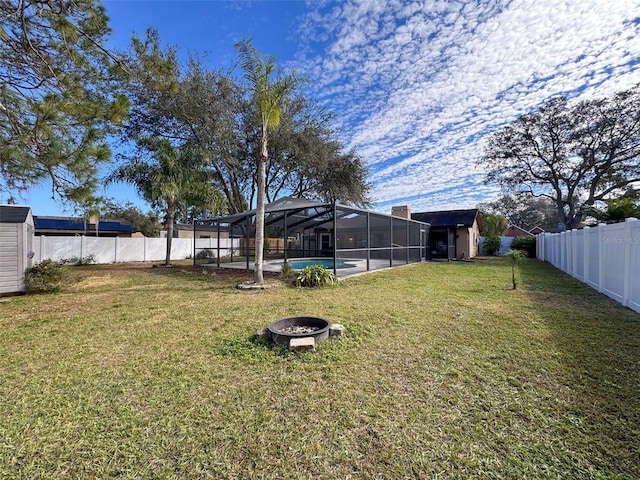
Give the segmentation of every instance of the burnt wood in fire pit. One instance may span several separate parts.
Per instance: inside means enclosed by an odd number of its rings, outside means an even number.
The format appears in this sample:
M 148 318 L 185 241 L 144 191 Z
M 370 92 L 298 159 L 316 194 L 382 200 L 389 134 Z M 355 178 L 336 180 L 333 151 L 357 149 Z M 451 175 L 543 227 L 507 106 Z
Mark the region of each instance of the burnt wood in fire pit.
M 289 346 L 289 343 L 292 338 L 311 337 L 315 339 L 316 344 L 328 338 L 331 323 L 324 319 L 316 317 L 290 317 L 273 322 L 267 327 L 274 342 L 281 345 Z

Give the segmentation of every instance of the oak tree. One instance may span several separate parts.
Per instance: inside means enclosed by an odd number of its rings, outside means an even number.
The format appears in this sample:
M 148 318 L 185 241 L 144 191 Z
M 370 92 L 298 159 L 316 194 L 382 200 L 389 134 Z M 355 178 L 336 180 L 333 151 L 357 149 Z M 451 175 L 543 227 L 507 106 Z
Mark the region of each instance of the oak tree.
M 545 197 L 553 201 L 561 223 L 568 229 L 576 228 L 596 202 L 605 201 L 633 183 L 640 181 L 640 85 L 605 99 L 585 100 L 574 104 L 565 98 L 556 98 L 546 103 L 537 111 L 524 115 L 492 135 L 479 162 L 487 169 L 486 182 L 500 185 L 506 191 Z

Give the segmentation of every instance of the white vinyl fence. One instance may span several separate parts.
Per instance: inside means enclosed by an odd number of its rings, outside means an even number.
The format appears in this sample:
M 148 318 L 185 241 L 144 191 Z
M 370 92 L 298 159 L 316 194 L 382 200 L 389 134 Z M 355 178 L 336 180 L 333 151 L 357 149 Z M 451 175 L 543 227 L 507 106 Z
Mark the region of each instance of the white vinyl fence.
M 77 236 L 34 236 L 34 254 L 33 263 L 37 263 L 45 259 L 58 260 L 76 258 L 81 260 L 91 255 L 96 263 L 118 263 L 142 261 L 153 261 L 164 260 L 166 253 L 166 238 L 132 238 Z M 172 242 L 171 255 L 171 260 L 177 260 L 192 257 L 194 253 L 194 240 L 187 238 L 174 238 Z M 211 254 L 215 258 L 216 254 L 217 238 L 197 239 L 195 245 L 197 249 L 211 248 Z M 222 238 L 220 242 L 221 249 L 231 249 L 231 240 Z M 234 240 L 234 247 L 238 248 L 238 240 Z
M 629 218 L 624 223 L 610 224 L 601 224 L 596 227 L 553 234 L 545 233 L 537 236 L 537 257 L 550 263 L 557 268 L 594 288 L 635 311 L 640 313 L 640 220 Z

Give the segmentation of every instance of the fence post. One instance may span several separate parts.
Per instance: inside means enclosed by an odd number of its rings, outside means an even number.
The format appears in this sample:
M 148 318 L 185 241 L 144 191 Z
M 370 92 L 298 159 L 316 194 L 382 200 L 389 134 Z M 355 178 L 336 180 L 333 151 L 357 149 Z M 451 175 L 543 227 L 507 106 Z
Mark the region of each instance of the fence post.
M 571 252 L 572 258 L 571 262 L 572 266 L 572 271 L 571 273 L 574 278 L 577 278 L 577 248 L 576 248 L 578 233 L 578 229 L 573 229 L 571 232 L 571 247 L 572 251 Z
M 45 239 L 45 235 L 41 235 L 40 240 L 40 255 L 37 263 L 42 262 L 42 260 L 47 257 L 45 257 L 45 247 L 46 243 Z
M 596 261 L 598 266 L 598 281 L 597 290 L 602 293 L 604 289 L 604 269 L 603 260 L 604 256 L 603 252 L 604 248 L 604 243 L 603 235 L 606 224 L 600 223 L 597 228 L 598 230 L 598 248 L 597 257 Z
M 85 244 L 85 235 L 81 235 L 80 249 L 80 253 L 79 257 L 80 259 L 84 258 Z
M 564 231 L 560 233 L 560 249 L 559 262 L 560 268 L 563 272 L 567 273 L 567 268 L 566 239 L 567 233 L 568 232 Z
M 590 269 L 590 258 L 589 254 L 588 249 L 589 244 L 588 239 L 590 231 L 590 227 L 585 226 L 583 230 L 583 257 L 581 260 L 583 263 L 583 282 L 588 284 L 589 275 Z
M 550 259 L 552 255 L 552 248 L 550 244 L 551 242 L 551 234 L 547 232 L 546 232 L 542 235 L 544 235 L 544 241 L 543 252 L 544 258 L 546 262 L 551 263 Z
M 632 224 L 638 220 L 635 218 L 627 218 L 625 221 L 625 226 L 623 239 L 624 241 L 624 275 L 622 301 L 622 305 L 628 306 L 630 293 L 631 279 L 631 250 L 633 241 L 632 236 Z
M 114 248 L 115 248 L 114 255 L 114 263 L 118 263 L 118 253 L 119 241 L 119 237 L 117 236 L 115 237 Z

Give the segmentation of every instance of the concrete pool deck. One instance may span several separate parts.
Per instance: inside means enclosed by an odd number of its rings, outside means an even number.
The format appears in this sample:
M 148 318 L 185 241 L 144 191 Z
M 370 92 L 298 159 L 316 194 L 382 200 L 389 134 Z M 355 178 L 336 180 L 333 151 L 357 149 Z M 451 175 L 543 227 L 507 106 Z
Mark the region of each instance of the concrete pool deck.
M 353 266 L 346 268 L 337 268 L 336 273 L 337 277 L 341 279 L 381 270 L 407 265 L 411 265 L 413 263 L 399 262 L 395 262 L 391 267 L 388 260 L 379 260 L 369 259 L 369 270 L 367 270 L 367 264 L 366 260 L 358 259 L 341 259 L 346 263 Z M 270 273 L 280 273 L 282 268 L 283 258 L 276 260 L 268 260 L 263 263 L 263 271 Z M 219 265 L 221 269 L 247 270 L 246 260 L 241 262 L 223 262 Z M 202 264 L 199 266 L 210 268 L 217 268 L 217 263 L 211 263 L 207 264 Z M 249 262 L 249 271 L 253 271 L 255 266 L 253 262 Z M 301 257 L 299 260 L 303 260 Z

